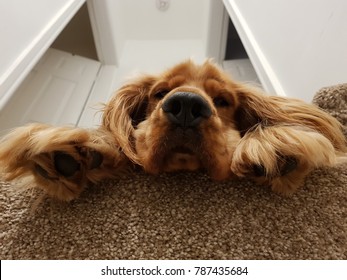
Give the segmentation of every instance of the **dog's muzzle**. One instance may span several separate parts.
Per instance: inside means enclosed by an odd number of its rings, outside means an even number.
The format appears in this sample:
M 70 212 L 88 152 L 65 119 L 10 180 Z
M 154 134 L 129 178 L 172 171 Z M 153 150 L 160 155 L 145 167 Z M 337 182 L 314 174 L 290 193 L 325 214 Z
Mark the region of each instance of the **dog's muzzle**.
M 203 119 L 207 119 L 211 116 L 212 112 L 210 107 L 208 103 L 204 99 L 204 98 L 197 94 L 189 92 L 176 92 L 165 100 L 162 106 L 162 108 L 170 122 L 174 124 L 183 128 L 192 127 L 196 127 Z

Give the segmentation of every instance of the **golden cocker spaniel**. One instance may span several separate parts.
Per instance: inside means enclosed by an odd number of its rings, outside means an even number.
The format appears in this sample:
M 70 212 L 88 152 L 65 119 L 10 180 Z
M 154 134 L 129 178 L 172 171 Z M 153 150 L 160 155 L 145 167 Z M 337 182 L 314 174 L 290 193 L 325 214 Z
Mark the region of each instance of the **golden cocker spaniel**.
M 209 61 L 201 65 L 188 61 L 175 66 L 158 76 L 145 75 L 119 89 L 104 108 L 102 124 L 98 129 L 86 129 L 70 127 L 54 127 L 42 124 L 32 124 L 17 128 L 2 139 L 0 149 L 0 161 L 4 179 L 9 180 L 20 179 L 25 188 L 37 187 L 42 189 L 48 194 L 62 200 L 68 201 L 77 198 L 88 183 L 116 176 L 125 168 L 133 165 L 139 166 L 149 173 L 156 174 L 164 172 L 205 170 L 214 180 L 223 180 L 246 176 L 252 178 L 260 184 L 270 185 L 276 193 L 291 194 L 303 183 L 306 175 L 316 167 L 332 165 L 347 154 L 346 144 L 339 121 L 312 105 L 307 104 L 299 100 L 266 95 L 255 89 L 233 81 L 215 65 Z

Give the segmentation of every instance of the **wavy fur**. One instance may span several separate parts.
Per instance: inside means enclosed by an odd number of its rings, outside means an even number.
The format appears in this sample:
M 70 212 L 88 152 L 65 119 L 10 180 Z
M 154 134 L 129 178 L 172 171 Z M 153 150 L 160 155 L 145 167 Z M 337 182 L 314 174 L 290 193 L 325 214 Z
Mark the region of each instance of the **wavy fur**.
M 0 141 L 0 161 L 3 178 L 9 181 L 22 180 L 25 189 L 38 187 L 51 196 L 67 201 L 77 198 L 88 184 L 116 176 L 129 166 L 137 165 L 149 173 L 155 174 L 166 172 L 205 170 L 213 179 L 220 180 L 231 179 L 236 176 L 253 178 L 257 183 L 270 185 L 274 191 L 284 194 L 290 194 L 303 184 L 305 177 L 313 169 L 322 166 L 331 166 L 346 158 L 346 141 L 341 131 L 341 124 L 335 119 L 315 106 L 293 99 L 266 95 L 259 90 L 234 81 L 209 60 L 202 65 L 197 65 L 190 61 L 186 61 L 156 76 L 144 75 L 128 83 L 118 90 L 104 108 L 102 125 L 97 129 L 85 129 L 69 127 L 56 127 L 40 124 L 32 124 L 15 129 Z M 210 113 L 193 127 L 183 127 L 172 121 L 163 107 L 167 100 L 183 92 L 188 93 L 192 96 L 198 96 Z M 190 113 L 199 115 L 200 105 Z

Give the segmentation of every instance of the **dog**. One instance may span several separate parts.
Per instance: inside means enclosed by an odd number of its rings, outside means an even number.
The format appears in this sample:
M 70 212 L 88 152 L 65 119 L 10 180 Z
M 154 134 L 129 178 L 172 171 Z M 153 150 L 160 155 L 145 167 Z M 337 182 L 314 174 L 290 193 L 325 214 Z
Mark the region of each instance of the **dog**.
M 304 179 L 314 168 L 335 165 L 347 152 L 346 141 L 341 131 L 341 124 L 333 117 L 314 106 L 295 99 L 267 95 L 259 90 L 232 80 L 213 62 L 208 60 L 200 66 L 189 60 L 179 64 L 159 75 L 143 75 L 121 87 L 104 107 L 103 112 L 102 123 L 98 129 L 85 129 L 73 127 L 56 127 L 44 124 L 31 124 L 15 129 L 1 140 L 0 153 L 0 161 L 2 169 L 2 178 L 8 181 L 21 179 L 24 188 L 39 188 L 49 195 L 63 201 L 76 199 L 89 183 L 95 183 L 107 178 L 113 178 L 131 166 L 138 166 L 150 174 L 158 174 L 167 172 L 204 170 L 213 180 L 225 180 L 240 177 L 250 177 L 259 184 L 270 185 L 273 191 L 286 195 L 292 194 L 304 183 Z

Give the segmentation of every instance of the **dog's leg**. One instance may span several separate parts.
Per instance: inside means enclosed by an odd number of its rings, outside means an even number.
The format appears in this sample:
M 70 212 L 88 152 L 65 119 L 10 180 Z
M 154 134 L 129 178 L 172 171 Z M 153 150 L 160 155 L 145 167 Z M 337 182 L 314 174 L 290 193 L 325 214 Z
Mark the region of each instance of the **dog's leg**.
M 108 177 L 114 176 L 119 168 L 123 166 L 126 159 L 119 150 L 111 134 L 102 128 L 94 130 L 87 130 L 79 128 L 65 127 L 56 127 L 40 124 L 31 124 L 26 126 L 17 128 L 1 140 L 0 145 L 0 159 L 2 178 L 8 181 L 19 179 L 25 183 L 26 188 L 37 187 L 43 189 L 47 194 L 62 200 L 68 201 L 78 197 L 85 187 L 90 182 L 96 182 Z
M 297 100 L 276 97 L 272 97 L 250 92 L 242 92 L 240 100 L 240 106 L 235 115 L 241 138 L 233 155 L 231 169 L 236 175 L 253 177 L 257 182 L 270 185 L 275 192 L 286 194 L 292 194 L 299 186 L 303 185 L 305 177 L 315 168 L 323 166 L 332 166 L 337 162 L 337 158 L 346 153 L 346 143 L 341 130 L 341 125 L 333 117 L 313 106 Z

